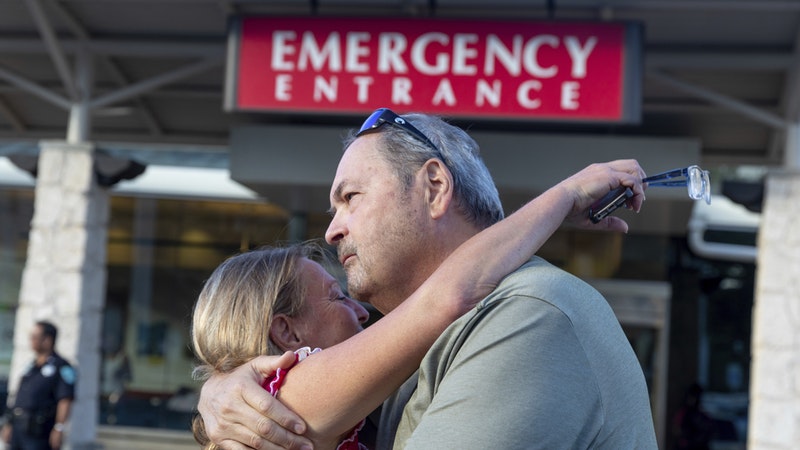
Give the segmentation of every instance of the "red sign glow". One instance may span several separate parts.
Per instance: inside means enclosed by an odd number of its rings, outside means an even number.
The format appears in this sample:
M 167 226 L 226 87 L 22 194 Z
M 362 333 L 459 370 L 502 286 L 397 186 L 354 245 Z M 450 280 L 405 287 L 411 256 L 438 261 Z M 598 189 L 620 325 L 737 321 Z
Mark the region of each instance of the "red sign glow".
M 378 107 L 388 107 L 402 111 L 419 111 L 444 115 L 545 120 L 638 121 L 640 78 L 638 47 L 639 39 L 636 27 L 620 23 L 541 22 L 404 19 L 255 18 L 242 18 L 233 50 L 236 55 L 226 103 L 233 110 L 264 111 L 363 113 Z

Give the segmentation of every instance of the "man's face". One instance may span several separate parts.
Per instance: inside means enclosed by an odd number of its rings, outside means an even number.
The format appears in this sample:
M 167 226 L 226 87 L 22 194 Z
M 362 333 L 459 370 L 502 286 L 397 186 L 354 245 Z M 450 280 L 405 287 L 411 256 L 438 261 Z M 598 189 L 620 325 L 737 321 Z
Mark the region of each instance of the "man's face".
M 423 247 L 427 237 L 424 231 L 427 219 L 424 198 L 418 185 L 414 183 L 408 192 L 404 192 L 400 180 L 396 177 L 388 164 L 376 150 L 381 141 L 378 133 L 372 133 L 358 138 L 348 147 L 339 164 L 330 194 L 333 218 L 326 234 L 326 242 L 337 247 L 338 255 L 347 275 L 349 292 L 354 298 L 372 303 L 379 311 L 386 313 L 392 310 L 426 278 L 418 272 L 426 267 L 418 259 L 424 256 Z
M 29 336 L 31 348 L 35 353 L 42 353 L 49 350 L 49 338 L 45 337 L 41 327 L 37 325 L 34 327 Z

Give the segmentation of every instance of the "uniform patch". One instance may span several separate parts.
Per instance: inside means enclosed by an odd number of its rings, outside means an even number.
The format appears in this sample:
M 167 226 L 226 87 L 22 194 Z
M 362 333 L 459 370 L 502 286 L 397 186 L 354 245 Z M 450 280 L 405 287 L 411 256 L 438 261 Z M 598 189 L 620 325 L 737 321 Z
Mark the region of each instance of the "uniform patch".
M 51 364 L 47 364 L 42 367 L 41 372 L 42 376 L 46 377 L 50 377 L 54 375 L 56 371 L 55 367 Z
M 61 366 L 60 375 L 64 382 L 71 385 L 75 382 L 75 370 L 70 366 Z

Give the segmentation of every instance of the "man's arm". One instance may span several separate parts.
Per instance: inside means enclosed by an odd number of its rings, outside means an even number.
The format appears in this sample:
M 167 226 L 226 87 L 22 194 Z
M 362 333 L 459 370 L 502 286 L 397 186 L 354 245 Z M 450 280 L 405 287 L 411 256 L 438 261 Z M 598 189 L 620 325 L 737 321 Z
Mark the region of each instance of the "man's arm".
M 54 428 L 51 431 L 49 441 L 52 448 L 61 448 L 63 441 L 63 431 L 71 410 L 72 398 L 64 398 L 58 401 L 56 409 L 56 415 Z
M 56 424 L 65 424 L 68 419 L 71 410 L 72 400 L 71 398 L 65 398 L 60 400 L 57 404 L 56 415 Z
M 11 439 L 13 431 L 12 425 L 10 421 L 9 421 L 2 426 L 2 441 L 7 445 L 11 444 Z
M 13 408 L 15 404 L 15 398 L 11 398 L 17 395 L 15 393 L 12 395 L 10 395 L 7 401 L 5 412 L 3 416 L 0 416 L 0 423 L 2 423 L 2 426 L 0 426 L 0 440 L 6 444 L 10 444 L 11 439 L 13 431 L 12 418 L 13 420 Z

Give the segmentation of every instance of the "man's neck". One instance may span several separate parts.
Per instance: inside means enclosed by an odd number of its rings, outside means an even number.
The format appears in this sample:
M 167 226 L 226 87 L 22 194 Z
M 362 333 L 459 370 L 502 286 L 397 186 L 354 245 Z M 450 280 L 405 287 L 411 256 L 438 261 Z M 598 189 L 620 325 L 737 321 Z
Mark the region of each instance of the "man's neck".
M 46 352 L 38 353 L 36 355 L 36 364 L 40 366 L 44 364 L 53 353 L 52 351 L 48 351 L 50 352 Z
M 435 233 L 426 246 L 426 256 L 418 260 L 414 269 L 416 276 L 405 285 L 396 287 L 389 292 L 384 293 L 381 304 L 398 306 L 407 299 L 423 284 L 444 261 L 452 253 L 462 244 L 480 231 L 462 221 L 457 224 L 452 223 L 446 224 Z

